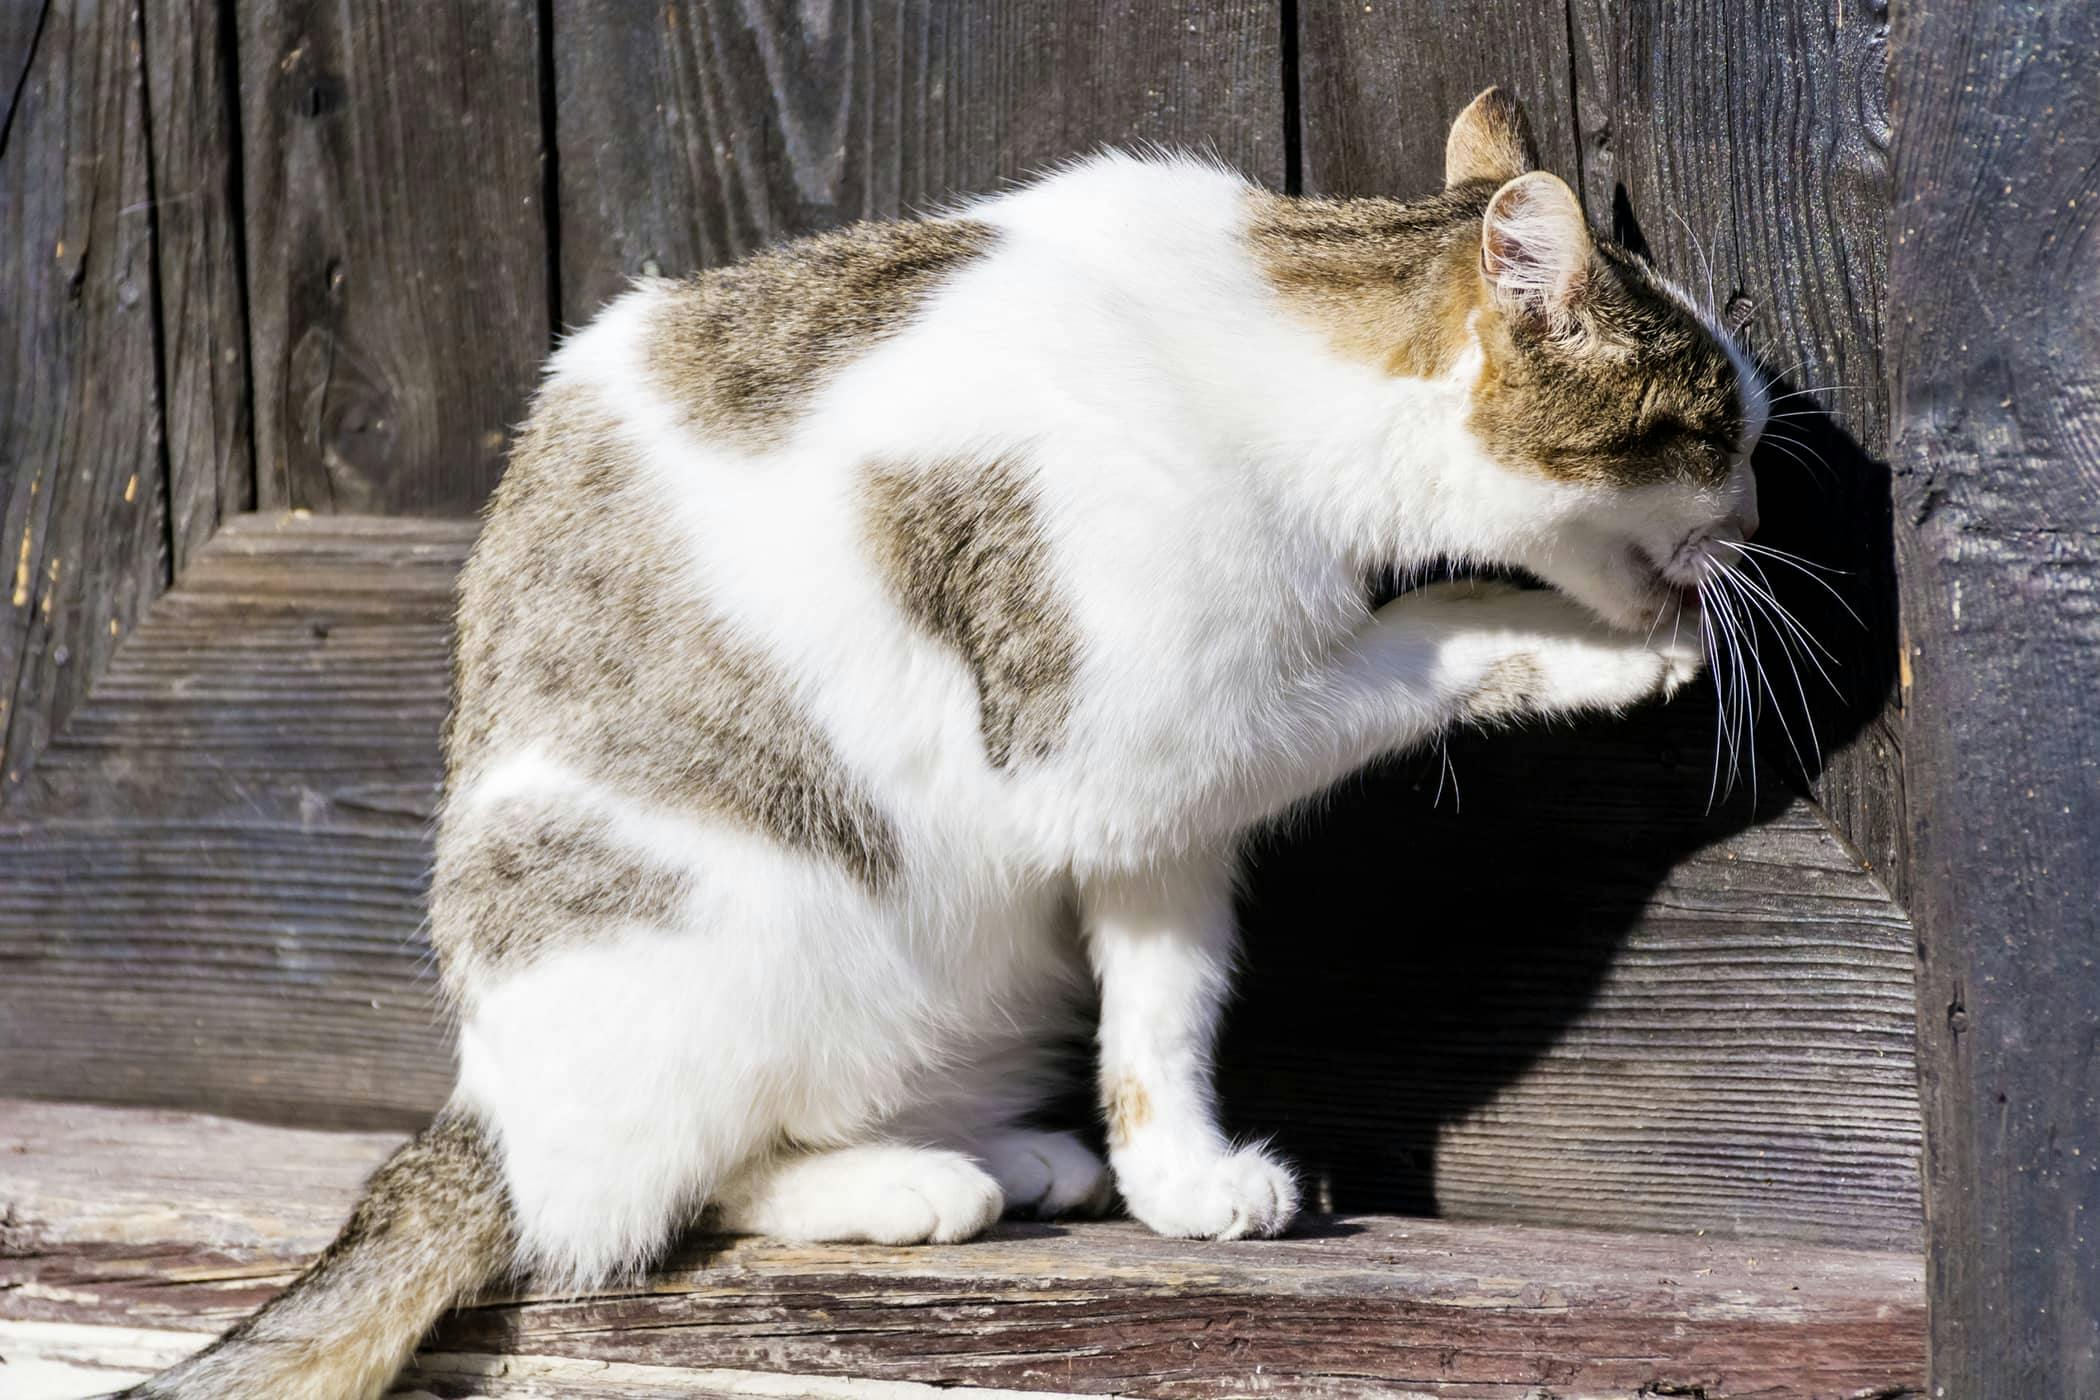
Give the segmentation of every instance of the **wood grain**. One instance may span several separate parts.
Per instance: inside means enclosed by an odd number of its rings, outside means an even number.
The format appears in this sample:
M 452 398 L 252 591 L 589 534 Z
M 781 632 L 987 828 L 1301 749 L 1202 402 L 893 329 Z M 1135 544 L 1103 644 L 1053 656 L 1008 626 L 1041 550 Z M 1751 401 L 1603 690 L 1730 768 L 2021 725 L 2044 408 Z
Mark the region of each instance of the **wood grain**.
M 1648 252 L 1669 276 L 1718 308 L 1740 291 L 1754 307 L 1746 335 L 1775 384 L 1774 419 L 1756 459 L 1764 525 L 1758 543 L 1790 550 L 1820 565 L 1822 581 L 1771 560 L 1760 564 L 1778 597 L 1828 649 L 1831 689 L 1808 669 L 1804 695 L 1779 666 L 1774 639 L 1763 642 L 1791 742 L 1769 713 L 1757 739 L 1771 762 L 1814 793 L 1819 805 L 1901 902 L 1908 888 L 1907 828 L 1900 778 L 1902 742 L 1882 346 L 1891 168 L 1886 96 L 1887 7 L 1720 1 L 1611 4 L 1572 3 L 1584 197 L 1592 218 Z
M 0 794 L 19 786 L 36 755 L 83 697 L 93 677 L 165 582 L 160 420 L 154 332 L 154 274 L 137 8 L 125 3 L 81 2 L 48 5 L 35 27 L 11 23 L 7 35 L 23 65 L 10 96 L 0 180 L 0 349 Z
M 253 507 L 254 485 L 245 295 L 240 244 L 242 209 L 238 179 L 237 75 L 231 71 L 231 7 L 220 0 L 157 0 L 142 7 L 152 186 L 151 215 L 157 258 L 172 568 L 177 577 L 225 516 Z
M 452 1061 L 420 938 L 429 826 L 440 770 L 435 736 L 444 711 L 452 579 L 474 530 L 471 523 L 318 517 L 237 518 L 195 557 L 181 584 L 160 602 L 0 823 L 0 1079 L 18 1092 L 223 1108 L 294 1122 L 412 1124 L 448 1092 Z
M 1350 4 L 1308 4 L 1297 7 L 1305 193 L 1416 198 L 1443 188 L 1445 143 L 1450 123 L 1472 98 L 1489 85 L 1500 86 L 1525 105 L 1546 166 L 1575 181 L 1578 168 L 1567 19 L 1560 8 L 1537 5 L 1470 3 L 1420 7 Z
M 1904 759 L 1917 849 L 1915 906 L 1924 961 L 1919 1002 L 1926 1113 L 1934 1388 L 1975 1400 L 2100 1393 L 2100 807 L 2100 409 L 2100 264 L 2092 257 L 2100 190 L 2100 13 L 2077 3 L 1973 8 L 1929 2 L 1903 7 L 1893 49 L 1898 143 L 1890 338 L 1904 607 L 1912 675 Z
M 1911 938 L 1906 919 L 1808 807 L 1775 782 L 1708 809 L 1713 717 L 1696 695 L 1628 723 L 1453 738 L 1448 752 L 1397 764 L 1346 793 L 1318 818 L 1259 852 L 1243 917 L 1251 950 L 1225 1053 L 1226 1100 L 1244 1131 L 1275 1134 L 1340 1210 L 1406 1210 L 1646 1229 L 1718 1230 L 1890 1245 L 1915 1241 L 1919 1215 Z
M 822 0 L 789 9 L 704 0 L 638 5 L 619 0 L 553 0 L 564 320 L 575 325 L 642 270 L 678 274 L 731 261 L 770 241 L 867 217 L 892 217 L 933 208 L 956 194 L 984 192 L 1105 143 L 1151 142 L 1208 149 L 1272 186 L 1283 182 L 1281 26 L 1277 0 L 1167 6 L 1112 0 L 998 0 L 994 3 L 922 0 L 872 7 Z
M 1424 1395 L 1512 1400 L 1541 1393 L 1801 1397 L 1838 1394 L 1915 1395 L 1922 1366 L 1922 1292 L 1916 1256 L 1796 1246 L 1358 1217 L 1326 1217 L 1282 1241 L 1217 1244 L 1163 1241 L 1130 1224 L 1006 1225 L 981 1244 L 903 1250 L 694 1238 L 647 1284 L 593 1297 L 508 1296 L 457 1313 L 430 1339 L 413 1380 L 453 1378 L 471 1395 L 490 1355 L 522 1353 L 559 1379 L 558 1359 L 634 1366 L 1167 1397 L 1260 1391 L 1283 1396 Z M 0 1263 L 0 1315 L 15 1325 L 198 1331 L 223 1325 L 275 1291 L 319 1243 L 386 1142 L 183 1117 L 0 1101 L 0 1210 L 11 1224 Z
M 548 345 L 548 247 L 542 189 L 537 10 L 534 0 L 461 0 L 438 11 L 404 0 L 341 5 L 317 0 L 237 0 L 259 498 L 264 505 L 350 512 L 471 514 L 492 486 Z

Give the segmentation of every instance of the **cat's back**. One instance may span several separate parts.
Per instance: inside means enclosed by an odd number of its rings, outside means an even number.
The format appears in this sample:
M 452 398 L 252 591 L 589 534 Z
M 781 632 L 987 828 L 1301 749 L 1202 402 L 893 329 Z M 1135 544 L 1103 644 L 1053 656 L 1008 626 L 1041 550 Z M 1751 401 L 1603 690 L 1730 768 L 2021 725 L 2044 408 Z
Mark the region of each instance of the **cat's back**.
M 1084 601 L 1069 590 L 1067 548 L 1076 509 L 1113 513 L 1118 473 L 1083 488 L 1044 475 L 1057 452 L 1088 470 L 1159 417 L 1143 397 L 1159 379 L 1134 366 L 1132 356 L 1169 343 L 1167 319 L 1233 279 L 1248 186 L 1215 166 L 1114 156 L 1095 157 L 1032 185 L 935 219 L 859 224 L 795 241 L 691 278 L 642 280 L 557 351 L 462 581 L 447 782 L 456 794 L 492 765 L 538 750 L 625 793 L 723 811 L 876 880 L 893 857 L 870 795 L 903 774 L 967 769 L 949 787 L 985 780 L 1033 730 L 991 721 L 996 698 L 970 688 L 999 670 L 962 641 L 973 671 L 936 664 L 959 644 L 944 620 L 966 604 L 1030 626 L 999 625 L 1002 654 L 1031 681 L 1070 671 L 1038 661 L 1075 654 L 1065 619 Z M 971 603 L 955 570 L 898 568 L 897 560 L 981 558 L 992 563 Z M 1063 713 L 1065 690 L 1030 683 L 1028 712 Z M 984 730 L 989 763 L 953 738 Z M 873 713 L 867 695 L 897 701 Z

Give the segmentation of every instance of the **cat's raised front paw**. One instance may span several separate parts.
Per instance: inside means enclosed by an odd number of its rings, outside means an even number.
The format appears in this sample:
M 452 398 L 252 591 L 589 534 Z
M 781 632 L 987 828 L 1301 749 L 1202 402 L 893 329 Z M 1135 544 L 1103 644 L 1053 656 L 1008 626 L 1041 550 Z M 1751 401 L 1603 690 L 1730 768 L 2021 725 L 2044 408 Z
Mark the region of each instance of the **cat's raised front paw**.
M 1167 1152 L 1148 1152 L 1132 1161 L 1119 1154 L 1116 1159 L 1117 1183 L 1133 1216 L 1162 1236 L 1226 1240 L 1277 1235 L 1289 1226 L 1299 1210 L 1299 1189 L 1293 1170 L 1257 1148 L 1242 1148 L 1226 1152 L 1194 1152 L 1179 1158 Z

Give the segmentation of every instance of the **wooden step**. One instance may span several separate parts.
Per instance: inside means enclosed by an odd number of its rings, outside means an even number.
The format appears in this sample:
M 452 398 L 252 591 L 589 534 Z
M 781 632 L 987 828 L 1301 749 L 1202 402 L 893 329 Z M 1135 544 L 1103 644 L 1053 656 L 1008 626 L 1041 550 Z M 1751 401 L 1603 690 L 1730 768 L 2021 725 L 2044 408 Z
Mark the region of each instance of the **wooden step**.
M 1459 1400 L 1573 1400 L 1577 1397 L 1901 1397 L 1923 1393 L 1925 1322 L 1921 1259 L 1911 1254 L 1687 1236 L 1611 1233 L 1375 1216 L 1310 1218 L 1287 1240 L 1220 1244 L 1162 1241 L 1130 1222 L 1008 1223 L 986 1240 L 954 1247 L 788 1246 L 754 1239 L 691 1238 L 645 1286 L 574 1299 L 520 1292 L 460 1310 L 430 1337 L 399 1392 L 443 1397 L 616 1396 L 914 1397 L 963 1386 L 980 1394 L 1422 1396 Z M 0 1100 L 0 1392 L 15 1400 L 96 1394 L 176 1359 L 273 1294 L 330 1237 L 365 1175 L 401 1138 L 396 1134 L 304 1131 L 173 1112 Z

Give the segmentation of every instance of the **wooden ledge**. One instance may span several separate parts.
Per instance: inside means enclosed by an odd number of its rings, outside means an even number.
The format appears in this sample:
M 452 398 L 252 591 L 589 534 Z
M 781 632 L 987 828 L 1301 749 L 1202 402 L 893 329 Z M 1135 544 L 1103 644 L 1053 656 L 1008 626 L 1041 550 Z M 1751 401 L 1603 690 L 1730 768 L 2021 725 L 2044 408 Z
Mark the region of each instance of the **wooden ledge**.
M 403 1387 L 441 1397 L 638 1396 L 911 1397 L 958 1386 L 1046 1394 L 1412 1396 L 1505 1400 L 1615 1396 L 1898 1397 L 1920 1393 L 1925 1331 L 1921 1260 L 1910 1254 L 1386 1217 L 1320 1217 L 1286 1240 L 1223 1245 L 1162 1241 L 1127 1221 L 1056 1225 L 1015 1222 L 972 1245 L 898 1249 L 694 1238 L 644 1287 L 577 1299 L 521 1293 L 462 1310 L 436 1330 Z M 178 1357 L 279 1289 L 331 1235 L 365 1175 L 400 1138 L 393 1134 L 301 1131 L 170 1112 L 0 1100 L 0 1355 L 14 1400 L 91 1395 Z

